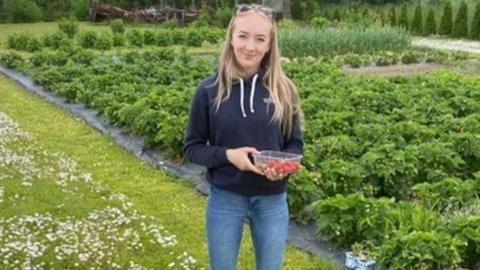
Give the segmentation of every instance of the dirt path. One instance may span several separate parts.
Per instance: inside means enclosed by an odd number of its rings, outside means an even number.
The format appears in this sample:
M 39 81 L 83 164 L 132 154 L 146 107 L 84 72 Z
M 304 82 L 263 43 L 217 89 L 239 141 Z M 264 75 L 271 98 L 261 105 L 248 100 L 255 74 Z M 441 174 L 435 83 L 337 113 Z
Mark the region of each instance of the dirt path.
M 450 50 L 463 51 L 471 53 L 480 54 L 480 41 L 462 40 L 447 39 L 427 38 L 415 38 L 411 41 L 413 46 L 433 48 L 436 49 L 443 49 Z
M 423 63 L 404 65 L 406 64 L 401 64 L 389 66 L 372 66 L 357 68 L 344 68 L 344 72 L 349 75 L 368 75 L 389 76 L 402 75 L 400 74 L 410 75 L 422 72 L 427 73 L 440 69 L 448 69 L 452 70 L 468 75 L 480 75 L 480 60 L 471 59 L 473 60 L 468 60 L 458 65 L 443 64 L 433 63 Z

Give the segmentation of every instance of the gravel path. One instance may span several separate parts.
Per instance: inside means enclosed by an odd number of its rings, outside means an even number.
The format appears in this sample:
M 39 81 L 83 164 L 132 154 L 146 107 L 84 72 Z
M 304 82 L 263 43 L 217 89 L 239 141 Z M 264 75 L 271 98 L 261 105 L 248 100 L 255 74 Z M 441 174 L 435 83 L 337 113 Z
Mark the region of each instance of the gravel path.
M 478 54 L 480 54 L 480 41 L 460 40 L 449 39 L 427 38 L 414 38 L 412 41 L 412 45 L 420 47 L 426 47 L 438 49 L 454 50 L 459 51 L 463 51 Z

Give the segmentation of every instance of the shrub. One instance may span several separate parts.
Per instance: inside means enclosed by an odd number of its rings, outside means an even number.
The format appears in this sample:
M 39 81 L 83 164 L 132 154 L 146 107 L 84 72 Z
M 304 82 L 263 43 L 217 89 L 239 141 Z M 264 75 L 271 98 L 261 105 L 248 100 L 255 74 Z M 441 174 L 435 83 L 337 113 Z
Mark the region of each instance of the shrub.
M 144 41 L 145 45 L 156 45 L 156 36 L 155 34 L 152 30 L 148 30 L 148 29 L 143 32 Z
M 5 68 L 10 68 L 14 69 L 17 68 L 17 67 L 25 64 L 25 61 L 18 53 L 11 51 L 10 52 L 4 53 L 0 55 L 0 63 L 1 65 L 7 67 Z
M 117 47 L 118 46 L 124 46 L 126 41 L 125 40 L 125 36 L 122 34 L 118 33 L 114 33 L 113 36 L 113 46 Z
M 173 44 L 179 45 L 187 43 L 186 42 L 186 32 L 181 29 L 174 29 L 170 32 L 172 32 L 172 38 Z
M 173 44 L 173 42 L 172 31 L 165 29 L 158 29 L 156 33 L 156 38 L 157 46 L 169 46 Z
M 428 13 L 426 20 L 424 29 L 424 33 L 425 35 L 429 35 L 436 34 L 437 32 L 437 24 L 435 18 L 435 13 L 433 9 L 434 8 L 431 8 Z
M 61 48 L 60 47 L 64 41 L 68 39 L 65 33 L 64 33 L 60 31 L 57 31 L 50 35 L 50 46 L 55 49 Z
M 409 64 L 416 63 L 420 62 L 422 55 L 418 52 L 412 50 L 408 50 L 404 52 L 401 57 L 401 62 L 405 64 Z
M 78 31 L 78 23 L 75 18 L 71 17 L 69 19 L 63 18 L 58 22 L 58 26 L 59 30 L 66 34 L 68 38 L 73 38 Z
M 37 38 L 33 37 L 31 37 L 27 45 L 27 51 L 31 52 L 39 50 L 42 47 L 40 42 Z
M 409 26 L 408 11 L 407 6 L 405 3 L 402 7 L 399 20 L 398 22 L 398 26 L 402 27 L 407 30 L 408 28 L 409 30 Z
M 160 24 L 161 27 L 167 29 L 174 29 L 178 26 L 177 25 L 176 21 L 172 19 L 169 19 Z
M 186 30 L 185 37 L 186 35 L 186 45 L 190 46 L 197 47 L 201 46 L 203 40 L 203 36 L 199 30 L 198 29 L 188 28 L 190 29 Z
M 71 59 L 76 63 L 84 65 L 89 65 L 96 57 L 96 56 L 95 52 L 91 50 L 87 50 L 79 49 L 76 53 L 71 56 Z
M 463 1 L 462 1 L 453 26 L 453 33 L 452 33 L 454 37 L 468 37 L 468 9 L 467 4 Z
M 388 51 L 384 51 L 386 52 L 379 53 L 376 58 L 376 60 L 375 62 L 377 66 L 385 66 L 397 64 L 398 60 L 398 56 L 394 52 Z
M 423 22 L 422 9 L 421 5 L 417 5 L 414 12 L 414 16 L 412 22 L 410 26 L 412 32 L 418 35 L 421 35 L 423 32 Z
M 452 2 L 448 1 L 446 2 L 445 3 L 444 10 L 443 14 L 441 18 L 439 30 L 439 34 L 444 35 L 448 35 L 452 34 L 452 8 L 451 3 Z
M 98 38 L 98 36 L 96 32 L 94 31 L 89 30 L 89 31 L 80 32 L 78 36 L 78 40 L 81 47 L 84 48 L 94 48 L 97 42 Z
M 342 56 L 341 57 L 340 55 L 342 63 L 350 65 L 353 68 L 357 68 L 361 66 L 368 65 L 369 63 L 370 58 L 369 56 L 361 55 L 354 53 L 349 53 Z
M 8 36 L 7 43 L 8 48 L 10 49 L 19 50 L 27 50 L 28 43 L 30 38 L 30 34 L 24 33 L 12 33 L 14 34 Z
M 314 17 L 311 21 L 311 25 L 316 28 L 323 28 L 329 23 L 328 19 L 321 17 Z
M 111 49 L 113 43 L 113 39 L 111 35 L 108 33 L 101 33 L 98 37 L 96 42 L 95 44 L 95 48 L 101 50 L 107 50 Z
M 122 19 L 115 19 L 110 22 L 110 28 L 112 32 L 112 33 L 117 34 L 123 34 L 125 32 L 125 28 L 124 23 Z
M 36 1 L 24 0 L 5 0 L 2 7 L 0 3 L 0 7 L 4 8 L 4 14 L 6 14 L 8 21 L 16 23 L 21 22 L 32 22 L 40 20 L 42 17 L 42 12 L 35 2 Z
M 141 31 L 137 29 L 131 29 L 133 30 L 128 31 L 126 36 L 128 41 L 130 45 L 138 47 L 142 47 L 144 43 L 143 35 Z

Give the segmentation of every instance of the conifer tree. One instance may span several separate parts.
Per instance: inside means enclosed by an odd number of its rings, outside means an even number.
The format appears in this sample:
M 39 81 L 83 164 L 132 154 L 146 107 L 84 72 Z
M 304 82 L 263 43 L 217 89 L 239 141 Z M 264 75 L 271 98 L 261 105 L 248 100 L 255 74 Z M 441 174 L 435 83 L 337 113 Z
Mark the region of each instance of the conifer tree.
M 463 37 L 468 37 L 468 7 L 464 0 L 463 2 L 462 0 L 460 6 L 459 10 L 455 19 L 455 23 L 453 27 L 453 36 L 458 38 Z
M 341 17 L 339 9 L 335 9 L 334 13 L 333 14 L 333 20 L 340 21 L 341 19 Z
M 302 11 L 301 0 L 291 0 L 291 13 L 292 19 L 297 20 L 301 20 L 302 18 Z
M 423 32 L 423 24 L 422 9 L 421 5 L 417 5 L 414 12 L 414 16 L 411 23 L 410 28 L 412 32 L 418 35 L 421 35 Z
M 389 13 L 389 24 L 392 26 L 397 26 L 396 10 L 394 6 L 393 5 Z
M 405 3 L 402 7 L 400 17 L 398 22 L 398 26 L 402 27 L 406 29 L 408 29 L 408 13 L 407 6 Z
M 474 15 L 471 26 L 471 38 L 476 40 L 480 40 L 480 2 L 478 3 L 477 3 Z
M 435 19 L 435 13 L 433 9 L 434 8 L 431 8 L 428 13 L 425 24 L 424 31 L 424 35 L 429 35 L 436 34 L 437 32 L 437 23 Z
M 444 10 L 443 15 L 442 15 L 440 24 L 439 33 L 439 34 L 444 35 L 451 35 L 452 31 L 452 8 L 450 0 L 445 3 Z

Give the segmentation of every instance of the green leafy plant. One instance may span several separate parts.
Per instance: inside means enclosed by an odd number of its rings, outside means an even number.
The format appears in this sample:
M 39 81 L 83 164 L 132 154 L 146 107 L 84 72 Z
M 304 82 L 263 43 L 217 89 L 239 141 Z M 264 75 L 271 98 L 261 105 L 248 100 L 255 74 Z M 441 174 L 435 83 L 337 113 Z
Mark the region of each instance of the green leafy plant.
M 123 20 L 121 19 L 115 19 L 110 22 L 110 28 L 113 34 L 124 34 L 125 30 L 125 26 Z
M 58 27 L 60 31 L 64 32 L 67 36 L 68 38 L 72 39 L 78 31 L 78 23 L 74 17 L 69 17 L 68 19 L 66 18 L 62 18 L 58 23 Z

